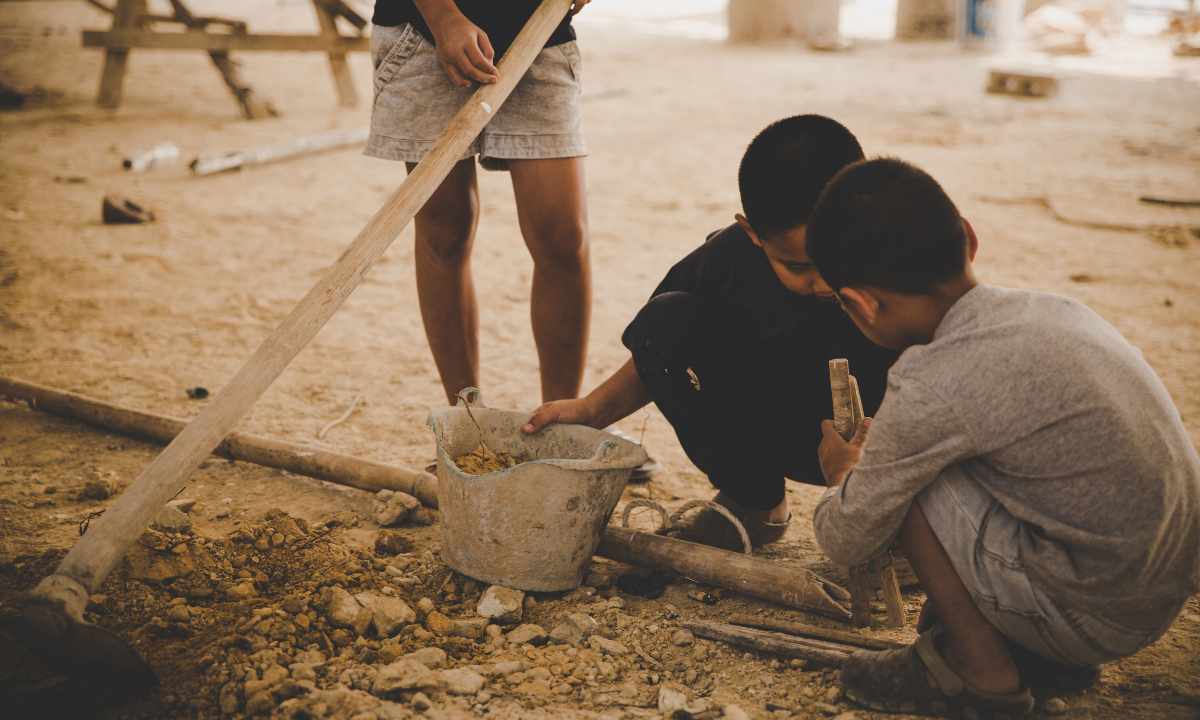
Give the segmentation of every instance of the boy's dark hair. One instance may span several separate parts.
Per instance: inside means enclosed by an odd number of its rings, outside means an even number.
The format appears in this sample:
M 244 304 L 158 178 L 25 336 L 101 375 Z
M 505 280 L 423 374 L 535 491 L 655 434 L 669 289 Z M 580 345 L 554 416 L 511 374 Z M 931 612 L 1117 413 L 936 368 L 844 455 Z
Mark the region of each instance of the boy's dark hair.
M 823 188 L 836 173 L 847 165 L 864 157 L 863 150 L 854 135 L 840 123 L 821 115 L 800 115 L 777 121 L 760 132 L 749 145 L 740 164 L 738 179 L 743 210 L 751 226 L 760 234 L 770 234 L 788 230 L 806 223 Z
M 844 169 L 826 186 L 807 225 L 807 251 L 825 281 L 836 290 L 856 284 L 911 294 L 923 294 L 962 273 L 966 267 L 968 247 L 966 232 L 957 208 L 939 184 L 924 171 L 899 159 L 885 158 L 859 162 Z

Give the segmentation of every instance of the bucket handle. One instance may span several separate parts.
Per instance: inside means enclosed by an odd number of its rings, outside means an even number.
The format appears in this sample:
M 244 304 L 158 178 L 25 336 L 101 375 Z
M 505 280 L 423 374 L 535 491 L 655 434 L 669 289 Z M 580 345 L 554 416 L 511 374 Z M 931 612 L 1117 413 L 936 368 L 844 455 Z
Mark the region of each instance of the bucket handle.
M 478 387 L 467 387 L 462 389 L 458 392 L 456 405 L 477 408 L 482 408 L 486 407 L 483 401 L 482 392 Z

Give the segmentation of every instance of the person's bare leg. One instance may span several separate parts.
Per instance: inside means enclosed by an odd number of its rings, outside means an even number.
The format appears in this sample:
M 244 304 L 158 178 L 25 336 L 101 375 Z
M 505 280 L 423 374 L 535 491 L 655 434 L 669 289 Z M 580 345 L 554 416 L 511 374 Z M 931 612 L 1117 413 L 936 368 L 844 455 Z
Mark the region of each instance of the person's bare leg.
M 539 361 L 543 402 L 578 396 L 583 375 L 591 311 L 591 286 L 583 158 L 509 161 L 521 229 L 535 265 L 531 300 L 531 317 Z
M 908 558 L 945 630 L 943 651 L 951 666 L 973 687 L 979 690 L 997 693 L 1016 692 L 1020 687 L 1019 673 L 1006 647 L 1003 637 L 978 609 L 917 502 L 914 502 L 901 528 L 899 539 L 902 550 Z
M 479 383 L 478 311 L 470 265 L 470 254 L 479 215 L 477 182 L 474 159 L 457 164 L 415 218 L 415 262 L 419 303 L 426 334 L 448 400 L 452 405 L 458 392 L 465 387 L 477 387 Z

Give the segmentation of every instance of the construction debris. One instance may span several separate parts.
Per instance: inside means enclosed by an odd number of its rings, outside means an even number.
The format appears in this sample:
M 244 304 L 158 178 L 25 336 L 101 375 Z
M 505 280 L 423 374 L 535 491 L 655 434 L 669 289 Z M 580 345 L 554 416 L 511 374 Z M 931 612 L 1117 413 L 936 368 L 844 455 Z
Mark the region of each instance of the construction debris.
M 102 201 L 102 219 L 105 224 L 143 224 L 155 221 L 156 216 L 153 211 L 123 196 L 115 194 L 107 194 Z
M 363 144 L 367 139 L 369 130 L 365 128 L 345 131 L 332 131 L 298 138 L 289 142 L 255 149 L 218 154 L 198 156 L 188 165 L 195 176 L 204 176 L 259 165 L 281 161 L 319 152 Z

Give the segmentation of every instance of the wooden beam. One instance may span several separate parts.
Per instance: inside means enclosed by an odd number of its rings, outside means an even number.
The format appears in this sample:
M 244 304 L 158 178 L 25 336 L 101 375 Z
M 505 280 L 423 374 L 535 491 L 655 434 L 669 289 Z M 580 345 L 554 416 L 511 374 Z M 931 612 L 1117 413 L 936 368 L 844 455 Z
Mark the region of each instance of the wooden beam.
M 339 103 L 343 107 L 355 107 L 357 103 L 357 94 L 344 51 L 331 51 L 327 54 Z M 313 6 L 317 19 L 321 36 L 334 43 L 340 36 L 337 28 L 335 12 L 327 5 L 320 0 L 313 0 Z
M 122 100 L 124 79 L 127 68 L 129 52 L 127 48 L 108 47 L 102 72 L 97 102 L 102 107 L 113 109 L 118 108 Z M 146 10 L 145 0 L 117 0 L 113 13 L 112 31 L 129 32 L 121 29 L 139 27 L 140 17 Z
M 352 36 L 341 36 L 334 38 L 316 35 L 260 34 L 219 34 L 188 32 L 170 33 L 130 30 L 98 31 L 85 29 L 82 33 L 83 46 L 119 51 L 135 48 L 166 50 L 208 50 L 286 52 L 368 52 L 370 48 L 370 37 Z

